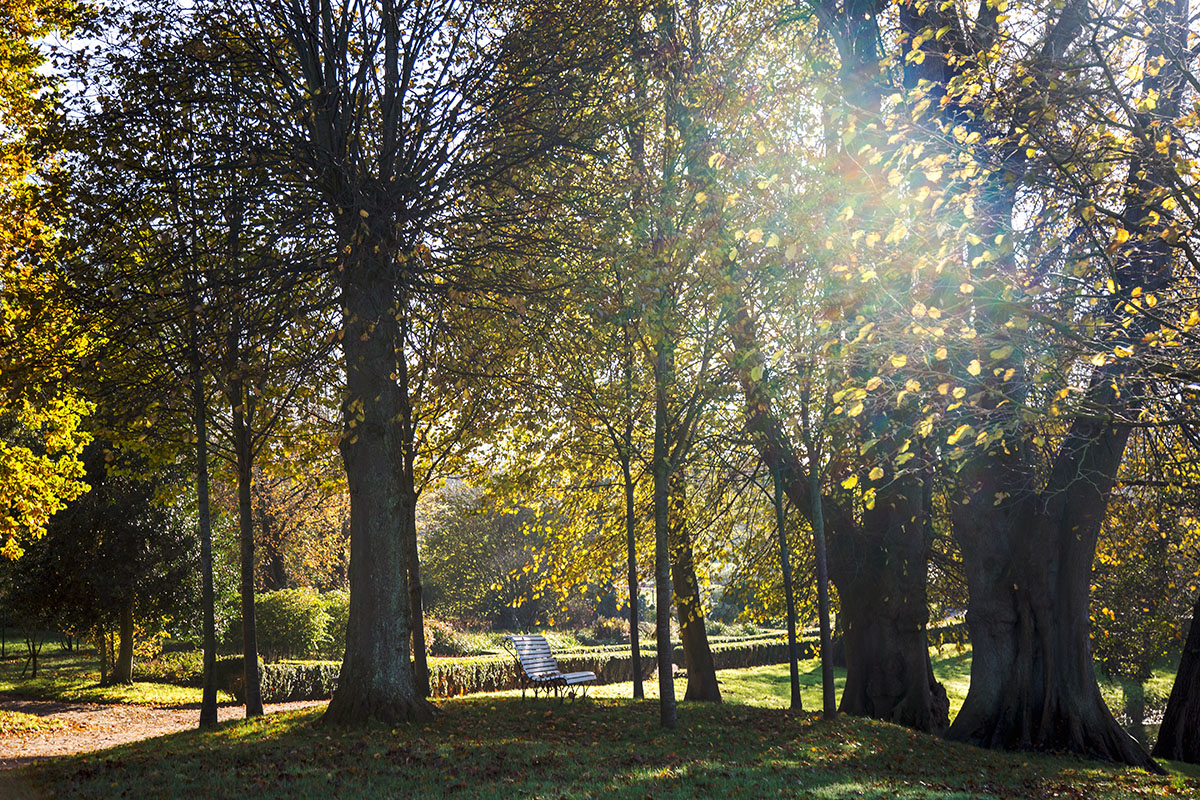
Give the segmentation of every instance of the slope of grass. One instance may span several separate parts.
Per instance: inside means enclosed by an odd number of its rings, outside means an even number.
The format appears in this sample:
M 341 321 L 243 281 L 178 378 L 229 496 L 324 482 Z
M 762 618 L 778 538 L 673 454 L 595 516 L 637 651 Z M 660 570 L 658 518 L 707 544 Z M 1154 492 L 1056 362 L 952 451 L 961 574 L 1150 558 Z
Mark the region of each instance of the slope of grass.
M 657 704 L 605 698 L 567 704 L 491 695 L 443 701 L 438 719 L 426 724 L 356 730 L 320 726 L 320 708 L 224 724 L 212 732 L 191 731 L 99 753 L 38 764 L 25 776 L 55 798 L 113 798 L 135 786 L 138 797 L 275 798 L 443 797 L 480 798 L 724 797 L 877 798 L 1116 798 L 1200 796 L 1200 782 L 1180 777 L 1163 778 L 1063 757 L 989 752 L 942 741 L 887 724 L 844 717 L 828 723 L 811 714 L 737 703 L 680 705 L 680 727 L 671 733 L 659 730 Z M 729 700 L 741 700 L 740 690 L 727 683 Z

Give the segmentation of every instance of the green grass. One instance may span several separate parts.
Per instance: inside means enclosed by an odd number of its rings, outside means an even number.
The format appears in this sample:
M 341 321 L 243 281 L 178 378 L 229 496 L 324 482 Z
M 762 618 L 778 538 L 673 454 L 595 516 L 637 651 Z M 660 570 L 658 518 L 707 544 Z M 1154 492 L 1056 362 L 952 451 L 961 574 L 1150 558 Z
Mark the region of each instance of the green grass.
M 321 708 L 223 724 L 211 732 L 191 731 L 92 754 L 38 764 L 23 775 L 47 795 L 59 798 L 113 798 L 135 786 L 137 796 L 227 798 L 426 797 L 487 798 L 727 797 L 876 798 L 1074 798 L 1197 797 L 1200 782 L 1176 776 L 1168 778 L 1061 757 L 990 752 L 946 742 L 883 723 L 844 717 L 826 723 L 813 714 L 747 704 L 763 690 L 759 678 L 725 681 L 726 705 L 681 704 L 679 729 L 668 733 L 659 729 L 657 703 L 603 697 L 569 704 L 507 696 L 481 695 L 439 702 L 441 713 L 432 723 L 361 730 L 329 728 L 319 724 Z
M 28 698 L 75 702 L 177 705 L 198 704 L 201 699 L 202 689 L 160 683 L 135 681 L 132 686 L 100 686 L 98 665 L 94 654 L 89 651 L 62 652 L 54 643 L 46 644 L 40 659 L 37 679 L 20 678 L 25 662 L 24 656 L 10 657 L 0 662 L 0 692 Z M 218 702 L 230 702 L 233 698 L 223 692 L 218 692 Z
M 644 797 L 961 798 L 1070 798 L 1200 797 L 1200 768 L 1168 764 L 1174 774 L 1169 779 L 1066 757 L 989 752 L 943 741 L 880 722 L 842 717 L 830 724 L 810 711 L 820 708 L 820 663 L 813 659 L 800 664 L 805 714 L 787 711 L 790 695 L 786 664 L 719 672 L 725 704 L 680 704 L 680 728 L 666 733 L 658 727 L 657 679 L 645 682 L 649 702 L 633 702 L 630 683 L 594 687 L 591 699 L 572 703 L 522 699 L 517 691 L 437 701 L 441 714 L 428 724 L 362 730 L 330 729 L 319 724 L 321 708 L 223 724 L 211 732 L 190 731 L 91 754 L 45 762 L 10 776 L 55 798 L 112 798 L 135 786 L 139 796 L 292 798 L 359 797 L 563 798 Z M 935 670 L 946 685 L 954 711 L 960 706 L 969 681 L 970 651 L 948 647 L 934 653 Z M 679 679 L 675 690 L 681 698 L 686 684 Z

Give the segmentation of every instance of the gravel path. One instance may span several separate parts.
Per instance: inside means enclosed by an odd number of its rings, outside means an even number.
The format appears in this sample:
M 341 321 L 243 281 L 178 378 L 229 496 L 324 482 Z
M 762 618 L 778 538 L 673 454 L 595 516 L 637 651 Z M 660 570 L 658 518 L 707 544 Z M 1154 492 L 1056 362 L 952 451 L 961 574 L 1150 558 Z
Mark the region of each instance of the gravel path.
M 26 713 L 55 718 L 65 723 L 68 727 L 47 732 L 0 735 L 0 770 L 5 770 L 43 759 L 109 748 L 117 745 L 194 728 L 198 725 L 199 707 L 162 707 L 142 705 L 90 704 L 23 699 L 0 694 L 0 710 Z M 265 705 L 266 714 L 324 704 L 328 701 L 303 701 L 299 702 Z M 237 705 L 225 705 L 218 708 L 218 719 L 222 721 L 244 717 L 244 707 Z

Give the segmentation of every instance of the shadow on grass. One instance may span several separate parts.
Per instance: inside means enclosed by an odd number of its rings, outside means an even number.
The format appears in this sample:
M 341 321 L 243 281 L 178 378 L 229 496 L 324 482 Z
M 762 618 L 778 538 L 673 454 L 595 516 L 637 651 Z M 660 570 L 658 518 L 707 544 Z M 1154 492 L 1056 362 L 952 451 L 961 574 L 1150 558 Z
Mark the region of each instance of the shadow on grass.
M 1200 784 L 1089 764 L 1075 759 L 989 752 L 945 742 L 888 724 L 843 717 L 828 723 L 811 714 L 739 705 L 682 704 L 678 730 L 661 731 L 656 703 L 605 699 L 567 705 L 514 698 L 478 697 L 439 703 L 444 713 L 428 724 L 358 729 L 328 727 L 319 723 L 320 708 L 225 724 L 210 732 L 191 731 L 28 768 L 28 776 L 55 797 L 108 798 L 136 786 L 138 796 L 256 798 L 376 797 L 553 798 L 745 796 L 920 798 L 1038 798 L 1062 795 L 1106 800 L 1153 793 L 1157 796 L 1197 797 Z

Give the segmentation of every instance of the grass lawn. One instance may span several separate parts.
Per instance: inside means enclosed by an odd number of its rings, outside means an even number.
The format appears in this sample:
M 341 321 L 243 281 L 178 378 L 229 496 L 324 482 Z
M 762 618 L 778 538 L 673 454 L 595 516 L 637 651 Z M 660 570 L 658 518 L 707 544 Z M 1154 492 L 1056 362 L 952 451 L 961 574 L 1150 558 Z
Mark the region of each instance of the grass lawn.
M 441 712 L 432 723 L 356 731 L 320 725 L 321 707 L 224 724 L 211 732 L 190 731 L 97 753 L 42 763 L 11 777 L 56 798 L 151 797 L 255 798 L 455 797 L 460 798 L 745 797 L 854 798 L 1081 798 L 1200 797 L 1200 780 L 1177 774 L 1164 778 L 1066 757 L 991 752 L 946 742 L 883 723 L 845 717 L 827 723 L 814 714 L 788 712 L 787 668 L 783 665 L 721 672 L 725 705 L 680 704 L 680 728 L 672 732 L 659 731 L 657 703 L 631 701 L 629 683 L 596 688 L 593 699 L 571 703 L 519 698 L 519 693 L 477 695 L 437 702 Z M 819 707 L 817 662 L 807 662 L 803 673 L 805 708 Z M 656 693 L 657 681 L 648 681 L 648 695 Z
M 112 703 L 134 703 L 164 705 L 179 705 L 200 704 L 202 689 L 149 682 L 136 682 L 131 686 L 99 686 L 99 671 L 96 657 L 90 652 L 62 652 L 56 644 L 48 642 L 39 661 L 38 679 L 20 678 L 25 662 L 24 655 L 12 656 L 0 661 L 0 693 L 8 693 L 34 699 L 48 699 L 73 702 Z M 232 697 L 223 692 L 218 692 L 219 703 L 232 701 Z
M 1147 796 L 1190 797 L 1200 796 L 1200 782 L 1179 777 L 1162 778 L 1068 758 L 988 752 L 944 742 L 891 725 L 843 717 L 829 724 L 810 714 L 730 702 L 722 706 L 686 704 L 680 706 L 680 727 L 672 733 L 658 730 L 656 704 L 604 698 L 569 704 L 507 696 L 476 696 L 440 702 L 441 715 L 429 724 L 360 730 L 330 729 L 319 725 L 320 708 L 224 724 L 210 734 L 191 731 L 95 754 L 39 764 L 24 776 L 48 796 L 66 798 L 116 797 L 131 791 L 139 797 L 272 798 L 378 797 L 549 798 L 649 797 L 960 798 L 1130 798 Z

